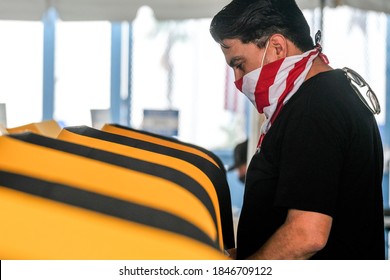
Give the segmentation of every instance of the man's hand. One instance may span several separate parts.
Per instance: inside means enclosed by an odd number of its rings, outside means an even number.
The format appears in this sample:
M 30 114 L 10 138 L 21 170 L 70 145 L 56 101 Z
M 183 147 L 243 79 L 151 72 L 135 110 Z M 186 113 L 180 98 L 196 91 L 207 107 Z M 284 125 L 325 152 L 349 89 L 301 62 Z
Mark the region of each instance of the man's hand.
M 236 260 L 236 256 L 237 258 L 236 254 L 237 250 L 236 248 L 233 248 L 226 250 L 226 253 L 230 254 L 227 256 L 233 260 Z

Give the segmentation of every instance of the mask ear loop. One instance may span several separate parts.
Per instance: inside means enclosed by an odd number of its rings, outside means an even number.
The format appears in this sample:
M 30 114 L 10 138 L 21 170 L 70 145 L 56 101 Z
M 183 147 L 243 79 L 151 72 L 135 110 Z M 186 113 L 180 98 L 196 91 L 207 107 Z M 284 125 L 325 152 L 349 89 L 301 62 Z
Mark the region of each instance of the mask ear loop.
M 269 40 L 267 40 L 264 53 L 263 54 L 262 61 L 261 62 L 261 66 L 260 67 L 262 68 L 264 64 L 265 56 L 266 53 L 268 49 L 269 44 Z

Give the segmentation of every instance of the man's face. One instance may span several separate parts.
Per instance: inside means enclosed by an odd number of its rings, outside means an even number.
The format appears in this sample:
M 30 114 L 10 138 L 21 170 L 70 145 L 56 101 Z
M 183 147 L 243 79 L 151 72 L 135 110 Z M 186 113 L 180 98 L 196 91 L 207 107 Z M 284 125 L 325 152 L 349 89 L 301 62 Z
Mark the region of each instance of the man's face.
M 226 47 L 221 46 L 223 52 L 227 63 L 234 70 L 235 80 L 239 80 L 241 78 L 246 74 L 260 67 L 265 48 L 260 49 L 256 44 L 252 43 L 248 43 L 244 44 L 238 39 L 226 39 L 222 42 Z M 266 64 L 266 61 L 263 63 Z

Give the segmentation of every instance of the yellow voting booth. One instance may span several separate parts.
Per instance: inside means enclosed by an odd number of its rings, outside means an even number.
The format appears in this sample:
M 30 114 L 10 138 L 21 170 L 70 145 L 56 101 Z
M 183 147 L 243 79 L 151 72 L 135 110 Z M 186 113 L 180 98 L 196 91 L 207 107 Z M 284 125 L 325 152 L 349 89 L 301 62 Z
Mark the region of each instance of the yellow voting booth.
M 198 146 L 183 142 L 173 138 L 168 137 L 115 124 L 107 124 L 102 127 L 102 131 L 125 137 L 121 138 L 112 136 L 105 138 L 113 141 L 117 141 L 126 145 L 133 146 L 182 159 L 196 166 L 210 178 L 217 193 L 221 219 L 221 223 L 225 248 L 235 248 L 233 222 L 230 192 L 226 177 L 225 169 L 219 158 L 209 151 Z M 97 133 L 89 132 L 90 136 L 96 136 Z
M 217 195 L 209 178 L 196 167 L 182 160 L 164 155 L 136 149 L 98 139 L 93 139 L 80 135 L 66 136 L 66 129 L 57 139 L 30 131 L 0 136 L 0 221 L 3 225 L 2 236 L 0 240 L 0 259 L 224 259 L 221 226 L 221 220 Z
M 184 180 L 178 183 L 181 187 L 197 197 L 206 207 L 213 218 L 215 229 L 217 233 L 220 246 L 223 247 L 222 240 L 223 241 L 220 217 L 220 212 L 217 194 L 213 185 L 209 178 L 200 170 L 195 166 L 183 160 L 173 157 L 145 150 L 94 137 L 84 135 L 86 130 L 91 130 L 101 136 L 108 133 L 99 131 L 86 127 L 71 127 L 63 129 L 57 138 L 66 141 L 99 149 L 131 158 L 140 160 L 144 162 L 149 162 L 153 164 L 153 170 L 156 176 L 163 177 L 173 169 L 179 171 L 178 176 L 174 176 L 176 180 L 180 174 L 184 174 L 188 176 L 187 178 L 183 176 Z M 190 178 L 198 183 L 191 182 Z

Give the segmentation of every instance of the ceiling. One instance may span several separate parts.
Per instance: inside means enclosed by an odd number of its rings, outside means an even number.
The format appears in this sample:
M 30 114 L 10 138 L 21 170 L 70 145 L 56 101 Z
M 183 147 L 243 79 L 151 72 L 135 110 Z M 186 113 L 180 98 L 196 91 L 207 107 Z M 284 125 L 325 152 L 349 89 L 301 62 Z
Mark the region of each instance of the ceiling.
M 161 20 L 174 19 L 201 18 L 210 18 L 231 0 L 126 0 L 0 0 L 0 19 L 13 20 L 41 20 L 45 11 L 52 6 L 56 8 L 60 19 L 65 21 L 94 20 L 127 21 L 134 19 L 140 6 L 148 5 L 154 10 L 156 18 Z M 346 5 L 367 10 L 382 11 L 390 14 L 390 0 L 324 0 L 327 6 Z M 320 6 L 321 0 L 297 0 L 298 5 L 303 9 L 312 9 Z

